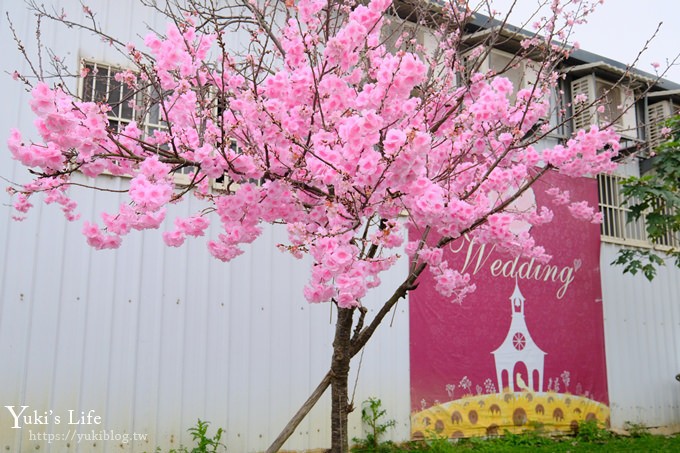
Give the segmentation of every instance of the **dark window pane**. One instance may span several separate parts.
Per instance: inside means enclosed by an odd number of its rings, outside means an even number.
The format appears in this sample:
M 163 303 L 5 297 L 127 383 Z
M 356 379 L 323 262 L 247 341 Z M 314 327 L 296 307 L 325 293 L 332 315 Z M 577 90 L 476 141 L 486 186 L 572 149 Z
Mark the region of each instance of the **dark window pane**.
M 110 104 L 112 108 L 112 112 L 115 116 L 122 117 L 121 112 L 121 92 L 122 88 L 120 83 L 115 80 L 115 75 L 119 73 L 119 71 L 111 71 L 110 75 L 109 86 L 109 94 L 108 99 Z
M 97 71 L 95 76 L 94 101 L 97 102 L 108 102 L 108 89 L 109 71 L 108 67 L 97 67 L 96 70 Z
M 148 116 L 148 120 L 149 124 L 159 124 L 160 120 L 160 108 L 159 104 L 154 104 L 150 106 Z
M 133 108 L 130 106 L 133 100 L 134 94 L 133 90 L 126 85 L 124 83 L 122 86 L 122 93 L 121 116 L 123 118 L 132 120 L 134 117 Z
M 94 69 L 94 65 L 86 64 L 83 68 L 87 69 L 87 73 L 83 80 L 83 91 L 82 96 L 82 100 L 88 102 L 93 100 L 94 92 L 93 94 L 95 80 Z

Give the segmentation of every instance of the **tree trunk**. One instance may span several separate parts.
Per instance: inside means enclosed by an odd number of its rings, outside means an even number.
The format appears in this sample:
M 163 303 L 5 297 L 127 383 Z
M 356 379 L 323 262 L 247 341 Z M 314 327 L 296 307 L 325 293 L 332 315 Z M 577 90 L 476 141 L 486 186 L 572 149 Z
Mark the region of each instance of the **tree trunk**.
M 364 346 L 372 336 L 384 318 L 396 304 L 398 300 L 405 297 L 408 291 L 425 268 L 425 265 L 421 265 L 412 271 L 408 278 L 400 285 L 391 297 L 387 300 L 367 327 L 361 328 L 359 334 L 356 333 L 350 344 L 350 358 L 357 354 Z M 273 453 L 278 452 L 286 441 L 292 434 L 300 423 L 319 400 L 325 391 L 331 383 L 332 370 L 329 370 L 320 383 L 304 404 L 295 414 L 272 444 L 266 451 L 266 453 Z
M 333 357 L 331 367 L 331 395 L 332 399 L 331 412 L 331 453 L 348 453 L 348 415 L 350 411 L 348 399 L 348 378 L 351 357 L 350 344 L 354 309 L 338 308 L 338 318 L 336 324 L 336 330 L 333 345 Z

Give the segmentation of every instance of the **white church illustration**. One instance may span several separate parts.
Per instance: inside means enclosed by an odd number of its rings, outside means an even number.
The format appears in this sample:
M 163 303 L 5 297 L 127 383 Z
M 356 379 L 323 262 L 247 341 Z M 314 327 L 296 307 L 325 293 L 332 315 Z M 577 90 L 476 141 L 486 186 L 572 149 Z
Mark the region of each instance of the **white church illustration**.
M 540 349 L 532 339 L 527 327 L 524 314 L 525 300 L 516 281 L 514 291 L 510 298 L 512 309 L 512 316 L 509 331 L 504 341 L 492 354 L 494 355 L 499 391 L 503 390 L 503 373 L 507 372 L 507 383 L 505 387 L 509 387 L 512 393 L 516 390 L 516 383 L 519 390 L 542 392 L 543 386 L 545 352 Z M 528 377 L 528 386 L 524 381 L 519 373 L 513 374 L 516 365 L 521 362 L 526 366 Z

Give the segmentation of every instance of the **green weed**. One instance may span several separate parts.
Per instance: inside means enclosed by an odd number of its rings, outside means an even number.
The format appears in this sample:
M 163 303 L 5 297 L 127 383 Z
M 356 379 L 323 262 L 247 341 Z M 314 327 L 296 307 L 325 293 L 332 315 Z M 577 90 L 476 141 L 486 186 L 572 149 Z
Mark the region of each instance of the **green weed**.
M 226 451 L 226 446 L 221 441 L 224 430 L 219 427 L 214 436 L 209 437 L 207 433 L 210 422 L 204 421 L 198 419 L 196 426 L 188 429 L 196 446 L 190 449 L 182 445 L 177 449 L 172 449 L 167 452 L 170 453 L 216 453 L 220 451 Z M 161 447 L 157 447 L 154 453 L 162 453 Z
M 625 422 L 624 424 L 624 428 L 632 438 L 647 437 L 652 435 L 649 431 L 649 428 L 645 425 L 641 423 Z
M 393 444 L 390 442 L 381 442 L 381 437 L 385 434 L 388 429 L 393 427 L 396 423 L 394 419 L 385 420 L 386 410 L 382 408 L 382 403 L 380 399 L 376 398 L 370 398 L 362 404 L 362 421 L 368 428 L 368 432 L 365 439 L 352 438 L 356 445 L 351 450 L 355 452 L 388 452 L 392 451 Z
M 603 442 L 612 439 L 613 435 L 610 431 L 599 426 L 598 422 L 595 420 L 590 420 L 579 423 L 576 435 L 576 439 L 581 442 L 587 442 L 592 443 Z

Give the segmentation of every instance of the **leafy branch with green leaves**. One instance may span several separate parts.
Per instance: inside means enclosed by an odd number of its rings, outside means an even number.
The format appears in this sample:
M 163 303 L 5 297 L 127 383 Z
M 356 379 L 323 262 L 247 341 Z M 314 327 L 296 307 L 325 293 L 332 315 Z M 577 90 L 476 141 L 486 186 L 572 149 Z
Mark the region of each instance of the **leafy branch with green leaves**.
M 678 246 L 678 235 L 680 231 L 680 114 L 667 121 L 668 140 L 658 147 L 654 156 L 652 171 L 639 177 L 630 177 L 622 181 L 622 190 L 629 212 L 627 222 L 636 222 L 642 218 L 652 249 L 622 249 L 613 264 L 624 266 L 624 273 L 635 274 L 640 271 L 650 282 L 655 276 L 659 266 L 665 265 L 666 260 L 674 260 L 675 266 L 680 267 L 680 250 Z

